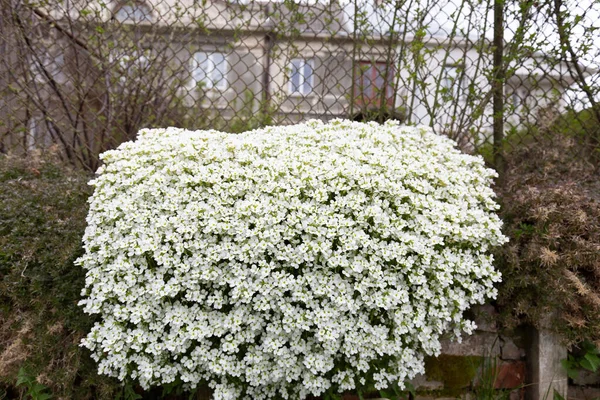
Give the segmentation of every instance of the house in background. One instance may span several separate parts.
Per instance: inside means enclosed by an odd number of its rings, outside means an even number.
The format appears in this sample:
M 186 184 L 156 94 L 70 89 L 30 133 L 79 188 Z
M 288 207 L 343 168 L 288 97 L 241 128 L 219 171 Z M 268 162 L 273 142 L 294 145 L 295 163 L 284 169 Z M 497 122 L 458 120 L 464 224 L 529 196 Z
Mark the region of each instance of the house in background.
M 360 11 L 335 0 L 308 5 L 290 2 L 251 2 L 216 0 L 130 0 L 102 3 L 83 0 L 76 0 L 27 9 L 31 27 L 28 47 L 17 40 L 12 46 L 26 56 L 14 60 L 19 72 L 3 73 L 1 79 L 22 90 L 4 97 L 0 113 L 11 114 L 11 120 L 1 128 L 4 147 L 41 147 L 57 142 L 74 154 L 87 147 L 93 155 L 132 137 L 143 126 L 178 125 L 194 128 L 227 127 L 227 122 L 267 112 L 275 123 L 291 123 L 311 118 L 348 118 L 370 109 L 401 110 L 407 122 L 432 125 L 437 131 L 461 140 L 484 140 L 478 132 L 491 131 L 490 84 L 491 54 L 476 35 L 464 35 L 432 17 L 403 24 L 387 23 L 388 5 L 377 0 L 360 1 Z M 507 82 L 508 121 L 518 123 L 533 116 L 533 111 L 556 101 L 573 82 L 565 70 L 545 65 L 542 57 L 526 59 Z M 358 11 L 367 16 L 358 30 Z M 428 29 L 419 31 L 419 23 Z

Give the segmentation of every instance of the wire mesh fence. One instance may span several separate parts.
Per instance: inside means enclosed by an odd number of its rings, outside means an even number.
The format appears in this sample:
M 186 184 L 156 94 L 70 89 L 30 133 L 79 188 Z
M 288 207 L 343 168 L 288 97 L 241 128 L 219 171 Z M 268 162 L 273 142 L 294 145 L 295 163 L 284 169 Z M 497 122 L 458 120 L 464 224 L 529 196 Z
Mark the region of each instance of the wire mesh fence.
M 600 3 L 593 0 L 504 1 L 500 0 L 335 0 L 320 1 L 132 0 L 0 0 L 0 152 L 22 154 L 51 149 L 76 166 L 93 170 L 99 165 L 98 154 L 134 137 L 140 128 L 172 126 L 239 132 L 270 124 L 287 124 L 313 118 L 327 120 L 335 118 L 382 121 L 391 117 L 408 124 L 423 124 L 455 139 L 464 150 L 496 153 L 546 135 L 549 130 L 560 130 L 585 146 L 577 148 L 591 154 L 600 147 L 599 73 L 600 63 Z

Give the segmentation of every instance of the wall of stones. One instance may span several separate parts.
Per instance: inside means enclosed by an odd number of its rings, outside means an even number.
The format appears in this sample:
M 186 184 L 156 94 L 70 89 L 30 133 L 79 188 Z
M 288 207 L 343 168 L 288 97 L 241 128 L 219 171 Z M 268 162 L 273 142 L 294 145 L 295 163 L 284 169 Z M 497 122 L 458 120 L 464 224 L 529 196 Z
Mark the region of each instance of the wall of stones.
M 412 383 L 416 390 L 416 397 L 410 396 L 412 400 L 553 400 L 600 400 L 600 374 L 582 370 L 576 379 L 568 379 L 560 361 L 567 357 L 567 350 L 549 330 L 536 330 L 532 328 L 520 328 L 511 332 L 501 332 L 495 324 L 497 312 L 492 305 L 483 305 L 471 311 L 479 329 L 472 335 L 464 337 L 461 343 L 447 340 L 443 342 L 441 356 L 426 358 L 426 374 L 415 378 Z M 360 400 L 356 394 L 346 394 L 342 400 Z M 380 398 L 374 393 L 364 397 L 368 399 Z
M 507 333 L 500 333 L 495 323 L 496 310 L 490 305 L 484 305 L 473 310 L 475 320 L 479 328 L 473 335 L 464 337 L 461 343 L 447 341 L 443 341 L 442 354 L 438 357 L 429 357 L 426 362 L 426 375 L 418 377 L 413 383 L 417 392 L 416 400 L 453 399 L 476 399 L 482 397 L 493 388 L 511 400 L 525 399 L 526 368 L 526 348 L 528 341 L 526 330 Z

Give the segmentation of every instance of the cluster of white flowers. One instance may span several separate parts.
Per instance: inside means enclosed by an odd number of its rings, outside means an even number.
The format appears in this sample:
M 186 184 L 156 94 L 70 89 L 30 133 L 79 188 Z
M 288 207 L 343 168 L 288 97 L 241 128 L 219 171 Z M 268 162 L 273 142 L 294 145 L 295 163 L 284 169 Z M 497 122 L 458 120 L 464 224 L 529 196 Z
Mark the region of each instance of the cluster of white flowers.
M 465 309 L 495 295 L 500 275 L 493 267 L 489 248 L 505 241 L 490 184 L 495 173 L 485 167 L 481 158 L 460 153 L 451 140 L 436 135 L 427 128 L 336 120 L 326 124 L 315 120 L 293 126 L 266 128 L 236 135 L 212 131 L 188 131 L 172 128 L 140 131 L 139 138 L 103 155 L 104 165 L 98 172 L 84 239 L 85 253 L 78 261 L 88 272 L 82 302 L 86 312 L 101 316 L 83 343 L 98 361 L 100 373 L 138 380 L 143 387 L 181 381 L 189 389 L 205 381 L 214 389 L 214 399 L 300 399 L 330 391 L 345 391 L 373 383 L 378 389 L 401 383 L 424 371 L 424 355 L 440 353 L 440 336 L 447 332 L 459 338 L 462 331 L 470 333 L 475 325 L 462 317 Z

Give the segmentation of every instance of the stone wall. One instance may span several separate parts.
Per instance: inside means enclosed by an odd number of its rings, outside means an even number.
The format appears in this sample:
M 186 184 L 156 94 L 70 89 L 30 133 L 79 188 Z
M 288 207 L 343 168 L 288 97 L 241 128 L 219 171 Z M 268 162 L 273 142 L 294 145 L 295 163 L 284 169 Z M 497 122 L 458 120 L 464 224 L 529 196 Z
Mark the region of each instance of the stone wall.
M 591 372 L 586 370 L 580 370 L 577 378 L 570 380 L 568 388 L 568 400 L 595 400 L 600 399 L 600 374 Z
M 538 330 L 531 328 L 520 328 L 511 332 L 500 332 L 495 323 L 497 313 L 492 305 L 486 305 L 472 309 L 472 316 L 479 327 L 473 335 L 464 337 L 461 343 L 446 341 L 442 342 L 442 353 L 437 357 L 427 357 L 426 362 L 426 374 L 415 378 L 412 383 L 416 390 L 416 397 L 410 400 L 452 400 L 456 399 L 471 400 L 559 400 L 561 397 L 566 400 L 600 400 L 600 373 L 581 371 L 576 379 L 567 379 L 566 371 L 561 367 L 561 361 L 567 357 L 567 350 L 555 335 L 548 330 Z M 360 400 L 356 394 L 345 394 L 342 400 Z M 366 395 L 364 399 L 373 399 L 380 398 L 377 394 Z
M 523 399 L 525 395 L 524 387 L 526 380 L 526 345 L 528 341 L 526 331 L 516 331 L 509 334 L 499 332 L 494 321 L 496 312 L 492 305 L 484 305 L 473 310 L 474 317 L 479 329 L 472 335 L 464 337 L 461 343 L 447 341 L 443 342 L 442 353 L 439 357 L 429 357 L 426 361 L 426 374 L 415 379 L 413 383 L 417 392 L 417 400 L 452 399 L 460 398 L 465 399 L 474 399 L 481 398 L 484 392 L 493 389 L 504 392 L 511 400 Z

